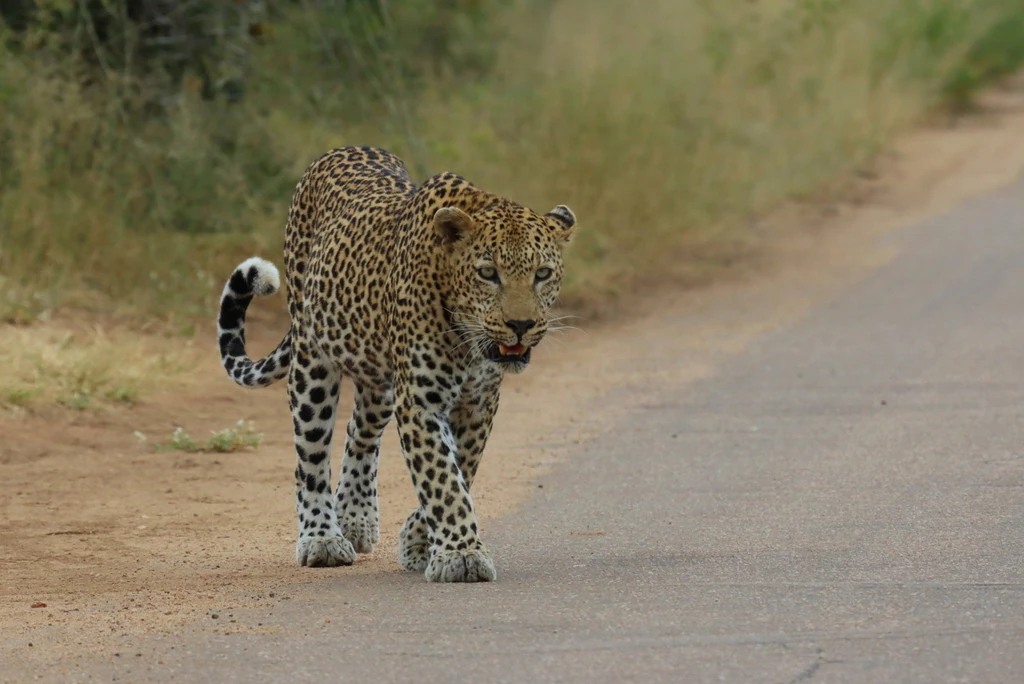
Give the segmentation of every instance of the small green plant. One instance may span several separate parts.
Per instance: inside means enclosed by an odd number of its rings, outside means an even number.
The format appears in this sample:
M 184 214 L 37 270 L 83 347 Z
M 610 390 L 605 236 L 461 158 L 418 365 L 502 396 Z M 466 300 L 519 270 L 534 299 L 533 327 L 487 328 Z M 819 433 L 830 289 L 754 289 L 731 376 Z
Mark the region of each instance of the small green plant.
M 164 451 L 180 451 L 192 453 L 212 452 L 227 453 L 256 448 L 261 444 L 263 437 L 261 433 L 255 432 L 253 424 L 240 419 L 234 427 L 212 432 L 210 438 L 201 443 L 192 438 L 182 427 L 176 428 L 167 444 L 156 445 L 157 450 Z M 139 441 L 145 441 L 144 435 Z M 137 437 L 142 433 L 136 433 Z
M 33 398 L 38 394 L 37 390 L 25 388 L 16 388 L 8 391 L 6 399 L 6 403 L 12 406 L 23 408 L 27 407 Z
M 171 436 L 170 441 L 166 446 L 169 450 L 184 451 L 189 452 L 200 451 L 199 446 L 191 436 L 183 428 L 179 426 L 173 432 Z
M 135 405 L 138 397 L 138 388 L 131 386 L 116 386 L 105 392 L 105 397 L 110 401 L 117 404 L 130 407 Z
M 93 406 L 92 397 L 88 394 L 77 393 L 72 395 L 60 398 L 57 402 L 68 408 L 81 411 L 89 408 Z
M 206 447 L 210 450 L 223 453 L 258 447 L 262 441 L 263 435 L 254 431 L 252 422 L 248 423 L 240 419 L 234 428 L 229 428 L 216 432 L 207 440 Z

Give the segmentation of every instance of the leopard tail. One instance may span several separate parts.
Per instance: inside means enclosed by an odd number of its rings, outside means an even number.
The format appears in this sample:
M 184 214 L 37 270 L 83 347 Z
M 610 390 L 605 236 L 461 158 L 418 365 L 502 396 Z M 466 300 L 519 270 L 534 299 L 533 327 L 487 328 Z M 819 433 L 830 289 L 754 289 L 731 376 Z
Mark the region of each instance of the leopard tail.
M 265 296 L 273 294 L 280 288 L 280 276 L 278 270 L 271 262 L 253 256 L 238 266 L 224 287 L 221 299 L 218 321 L 218 339 L 222 364 L 229 376 L 239 385 L 246 387 L 268 386 L 288 375 L 292 351 L 291 330 L 287 333 L 275 349 L 262 359 L 254 361 L 247 356 L 245 340 L 245 318 L 248 307 L 254 296 Z

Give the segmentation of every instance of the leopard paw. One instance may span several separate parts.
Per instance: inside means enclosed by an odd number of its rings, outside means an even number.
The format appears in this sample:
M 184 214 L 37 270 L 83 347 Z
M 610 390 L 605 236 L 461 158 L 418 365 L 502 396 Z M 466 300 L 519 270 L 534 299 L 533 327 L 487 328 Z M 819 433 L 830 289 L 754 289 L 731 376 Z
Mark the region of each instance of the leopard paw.
M 330 536 L 303 536 L 299 538 L 296 547 L 296 558 L 298 565 L 309 567 L 329 567 L 346 565 L 351 565 L 355 560 L 356 553 L 351 542 L 343 536 L 334 535 Z
M 455 551 L 436 551 L 431 554 L 425 570 L 425 576 L 428 581 L 449 583 L 460 582 L 483 582 L 494 581 L 496 577 L 495 567 L 489 553 L 482 545 L 474 549 Z

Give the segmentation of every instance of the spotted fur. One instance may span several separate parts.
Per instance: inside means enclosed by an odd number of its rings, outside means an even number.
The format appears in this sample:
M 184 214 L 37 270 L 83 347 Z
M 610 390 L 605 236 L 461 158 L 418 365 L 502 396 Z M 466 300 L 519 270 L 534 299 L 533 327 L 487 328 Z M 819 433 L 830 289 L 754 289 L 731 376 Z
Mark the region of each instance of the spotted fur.
M 506 372 L 522 372 L 548 328 L 548 312 L 558 295 L 563 269 L 562 251 L 576 229 L 575 215 L 563 204 L 544 215 L 476 188 L 459 176 L 445 172 L 416 187 L 401 160 L 382 149 L 337 148 L 313 162 L 298 185 L 289 211 L 284 254 L 291 328 L 269 356 L 254 363 L 245 353 L 244 316 L 252 297 L 277 290 L 277 270 L 268 262 L 254 258 L 240 264 L 224 289 L 218 328 L 222 362 L 229 375 L 242 386 L 264 386 L 287 375 L 297 454 L 295 477 L 299 535 L 295 556 L 301 566 L 351 565 L 357 553 L 370 553 L 379 539 L 377 473 L 380 438 L 392 416 L 397 421 L 402 449 L 419 502 L 400 532 L 399 557 L 403 569 L 423 572 L 428 580 L 447 582 L 495 580 L 493 559 L 481 540 L 470 490 L 497 410 L 501 380 Z M 332 494 L 330 456 L 342 376 L 355 383 L 355 407 L 347 426 L 338 487 Z

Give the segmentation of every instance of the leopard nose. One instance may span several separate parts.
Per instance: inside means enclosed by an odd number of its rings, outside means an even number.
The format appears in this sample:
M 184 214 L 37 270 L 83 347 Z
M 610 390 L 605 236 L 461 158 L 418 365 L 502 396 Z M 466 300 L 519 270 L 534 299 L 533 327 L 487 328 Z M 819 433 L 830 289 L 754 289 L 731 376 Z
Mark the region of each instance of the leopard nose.
M 520 340 L 536 323 L 536 320 L 506 320 L 505 322 L 506 326 L 516 333 Z

